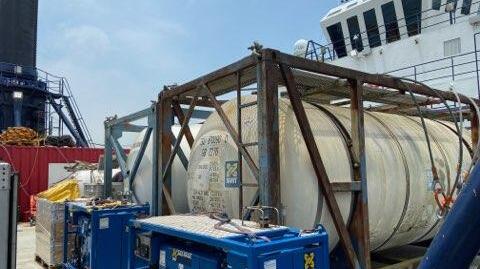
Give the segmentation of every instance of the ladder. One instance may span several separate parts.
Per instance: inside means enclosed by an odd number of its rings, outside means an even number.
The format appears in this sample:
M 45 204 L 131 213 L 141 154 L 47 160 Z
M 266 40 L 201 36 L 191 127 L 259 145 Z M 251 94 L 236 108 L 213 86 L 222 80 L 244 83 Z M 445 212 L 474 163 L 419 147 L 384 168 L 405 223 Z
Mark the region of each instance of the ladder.
M 241 97 L 241 88 L 237 88 L 236 109 L 237 107 L 237 128 L 239 144 L 247 150 L 248 147 L 258 146 L 258 141 L 252 142 L 243 142 L 242 133 L 242 110 L 256 105 L 258 104 L 257 100 L 242 104 Z M 239 201 L 239 215 L 243 215 L 240 217 L 246 218 L 250 211 L 247 211 L 244 215 L 243 213 L 244 208 L 243 203 L 244 205 L 243 196 L 243 187 L 258 187 L 258 184 L 251 184 L 243 183 L 243 158 L 239 147 L 237 147 L 237 152 L 238 166 L 237 171 L 238 175 Z M 251 201 L 250 205 L 258 203 L 258 197 L 254 197 L 254 201 Z M 237 84 L 240 85 L 240 83 Z

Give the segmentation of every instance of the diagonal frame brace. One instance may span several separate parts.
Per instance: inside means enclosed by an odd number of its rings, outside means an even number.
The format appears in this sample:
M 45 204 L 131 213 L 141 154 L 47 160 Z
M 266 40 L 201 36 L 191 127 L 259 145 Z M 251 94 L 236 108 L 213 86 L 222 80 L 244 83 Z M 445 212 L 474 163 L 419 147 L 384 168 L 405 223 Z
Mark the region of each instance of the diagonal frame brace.
M 179 149 L 183 138 L 187 129 L 189 130 L 188 124 L 195 108 L 197 99 L 198 99 L 198 95 L 196 95 L 192 101 L 190 105 L 189 109 L 186 115 L 178 135 L 175 141 L 174 146 L 168 160 L 165 170 L 162 175 L 162 180 L 165 180 L 167 174 L 171 168 L 174 159 Z
M 171 169 L 174 160 L 180 148 L 181 142 L 184 136 L 187 129 L 189 130 L 188 125 L 191 117 L 195 108 L 198 97 L 198 89 L 195 96 L 192 100 L 188 111 L 184 118 L 180 131 L 174 142 L 174 145 L 167 162 L 162 172 L 162 176 L 161 180 L 163 184 L 162 185 L 162 191 L 166 201 L 168 207 L 171 214 L 175 214 L 175 210 L 172 198 L 171 193 L 168 189 L 164 183 Z M 172 111 L 174 105 L 172 103 Z
M 125 153 L 122 148 L 120 144 L 116 138 L 113 138 L 115 137 L 111 135 L 109 136 L 110 142 L 115 152 L 120 168 L 123 178 L 127 178 L 129 173 L 126 162 L 126 157 Z
M 188 168 L 188 164 L 189 162 L 187 157 L 181 147 L 178 150 L 177 154 L 184 168 L 186 169 Z M 171 132 L 171 136 L 172 146 L 174 146 L 176 142 L 176 138 L 173 133 L 174 132 Z
M 180 105 L 178 101 L 176 100 L 172 100 L 172 103 L 173 111 L 175 115 L 179 121 L 180 125 L 184 125 L 183 124 L 186 120 L 186 118 Z M 188 123 L 185 128 L 185 136 L 187 140 L 190 147 L 191 148 L 192 147 L 194 142 L 194 138 L 188 125 Z M 198 101 L 198 98 L 195 98 L 195 105 Z
M 329 211 L 334 221 L 334 224 L 340 238 L 341 243 L 346 255 L 351 268 L 359 268 L 359 263 L 350 238 L 345 222 L 344 222 L 330 182 L 313 135 L 300 95 L 296 88 L 296 83 L 290 67 L 281 63 L 279 64 L 282 77 L 285 83 L 293 110 L 299 124 L 300 129 L 308 150 L 318 182 L 321 187 L 320 189 L 327 203 Z
M 130 189 L 132 185 L 133 186 L 134 181 L 144 154 L 146 149 L 153 130 L 149 127 L 147 127 L 146 131 L 139 150 L 138 154 L 135 159 L 134 162 L 132 169 L 129 174 L 129 179 Z

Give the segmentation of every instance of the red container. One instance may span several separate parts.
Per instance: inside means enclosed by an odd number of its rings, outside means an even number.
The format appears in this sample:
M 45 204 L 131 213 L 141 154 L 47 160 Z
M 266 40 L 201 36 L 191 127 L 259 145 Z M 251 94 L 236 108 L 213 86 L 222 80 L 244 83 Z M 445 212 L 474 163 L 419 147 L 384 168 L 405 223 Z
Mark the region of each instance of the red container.
M 4 146 L 0 145 L 0 160 L 11 164 L 14 170 L 18 172 L 20 177 L 19 196 L 19 203 L 22 221 L 28 221 L 31 215 L 30 208 L 30 196 L 46 190 L 48 186 L 48 169 L 49 163 L 72 163 L 76 161 L 84 161 L 93 163 L 97 163 L 101 154 L 103 154 L 103 148 L 71 148 L 49 147 L 33 147 L 11 146 Z

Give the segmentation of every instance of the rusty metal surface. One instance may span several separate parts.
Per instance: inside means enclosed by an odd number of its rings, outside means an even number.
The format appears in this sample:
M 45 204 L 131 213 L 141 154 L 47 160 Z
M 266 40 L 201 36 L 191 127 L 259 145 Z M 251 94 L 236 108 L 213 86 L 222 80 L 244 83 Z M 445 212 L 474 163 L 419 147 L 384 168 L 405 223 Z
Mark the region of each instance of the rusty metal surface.
M 241 73 L 237 71 L 236 75 L 237 79 L 236 91 L 237 101 L 237 125 L 238 137 L 239 143 L 243 144 L 242 131 L 242 118 L 241 95 L 241 90 L 242 86 L 241 81 Z M 238 188 L 239 192 L 239 212 L 243 212 L 244 207 L 243 196 L 243 189 L 244 185 L 243 180 L 243 159 L 242 154 L 239 148 L 237 149 L 238 173 L 238 180 L 239 184 Z
M 277 51 L 275 53 L 278 62 L 289 66 L 307 71 L 341 78 L 358 80 L 375 85 L 395 89 L 406 91 L 411 90 L 413 93 L 437 98 L 437 94 L 450 101 L 457 101 L 456 97 L 454 93 L 445 91 L 437 90 L 435 95 L 429 88 L 422 85 L 408 82 L 401 83 L 397 78 L 381 74 L 371 74 L 351 69 L 302 58 L 297 57 Z M 467 97 L 460 95 L 460 99 L 464 104 L 469 104 L 469 101 Z M 480 104 L 480 101 L 474 100 L 479 104 Z
M 257 101 L 258 140 L 259 160 L 259 169 L 260 175 L 259 180 L 260 204 L 263 206 L 272 206 L 281 210 L 280 172 L 279 147 L 279 129 L 278 106 L 278 85 L 274 75 L 274 62 L 270 53 L 267 51 L 262 54 L 262 61 L 257 68 L 262 68 L 258 71 L 261 88 L 259 86 Z M 268 211 L 266 216 L 274 218 L 273 212 Z M 273 220 L 279 224 L 281 220 Z
M 338 233 L 347 257 L 347 260 L 351 268 L 356 268 L 359 262 L 348 232 L 346 225 L 343 220 L 339 207 L 336 200 L 325 168 L 318 149 L 303 106 L 300 95 L 297 91 L 294 76 L 289 67 L 280 64 L 280 67 L 283 78 L 286 83 L 288 92 L 293 109 L 306 144 L 319 185 L 327 203 L 329 210 L 334 220 L 335 227 Z
M 185 116 L 182 110 L 178 101 L 172 101 L 173 110 L 175 115 L 178 119 L 181 126 L 182 125 L 183 126 L 185 122 Z M 185 123 L 185 136 L 190 147 L 193 145 L 194 139 L 194 138 L 188 125 L 188 121 L 186 125 Z M 198 101 L 196 98 L 195 101 L 196 105 L 198 102 Z M 192 104 L 193 100 L 192 101 L 191 99 L 190 104 Z
M 364 116 L 363 97 L 363 82 L 356 80 L 350 80 L 349 82 L 351 89 L 351 104 L 350 108 L 351 112 L 351 134 L 354 164 L 353 170 L 354 180 L 361 182 L 361 187 L 362 191 L 357 194 L 352 221 L 350 224 L 350 231 L 355 239 L 356 247 L 361 265 L 362 268 L 371 268 L 370 255 L 369 222 L 368 209 L 367 180 L 365 144 Z
M 477 149 L 477 145 L 479 138 L 479 132 L 478 119 L 479 115 L 476 112 L 474 108 L 471 108 L 472 117 L 471 126 L 471 134 L 472 146 L 474 151 L 479 150 Z
M 158 116 L 157 132 L 158 136 L 158 140 L 154 140 L 158 145 L 157 153 L 158 167 L 158 178 L 154 185 L 154 189 L 156 190 L 156 195 L 152 196 L 153 201 L 157 200 L 158 209 L 154 205 L 153 215 L 167 215 L 174 212 L 173 204 L 170 197 L 171 189 L 171 173 L 168 171 L 167 166 L 169 158 L 172 152 L 172 148 L 171 131 L 173 122 L 173 113 L 171 105 L 172 100 L 168 98 L 164 98 L 160 97 L 157 110 Z
M 177 96 L 193 95 L 193 91 L 200 85 L 204 84 L 208 84 L 211 90 L 216 96 L 227 91 L 231 91 L 236 85 L 236 72 L 242 70 L 242 85 L 247 85 L 252 83 L 256 80 L 255 73 L 255 66 L 257 62 L 257 57 L 253 55 L 250 55 L 236 62 L 203 76 L 179 86 L 173 88 L 172 90 L 166 91 L 165 98 L 169 98 Z M 204 89 L 199 96 L 208 96 L 208 92 Z

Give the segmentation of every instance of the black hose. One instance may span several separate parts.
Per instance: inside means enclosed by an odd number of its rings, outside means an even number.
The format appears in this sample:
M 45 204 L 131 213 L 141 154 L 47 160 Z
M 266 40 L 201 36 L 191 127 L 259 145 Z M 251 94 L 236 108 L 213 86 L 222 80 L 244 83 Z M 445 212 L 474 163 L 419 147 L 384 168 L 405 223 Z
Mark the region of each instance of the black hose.
M 450 107 L 444 98 L 434 89 L 421 82 L 412 79 L 406 78 L 400 78 L 389 76 L 395 79 L 403 85 L 408 91 L 415 105 L 421 119 L 422 127 L 424 130 L 429 153 L 430 160 L 435 183 L 441 184 L 440 185 L 443 190 L 443 187 L 440 182 L 439 179 L 435 164 L 434 163 L 433 155 L 426 125 L 423 114 L 417 101 L 413 93 L 410 88 L 405 85 L 404 80 L 409 81 L 422 86 L 428 89 L 438 97 L 447 109 L 455 125 L 456 130 L 459 138 L 459 154 L 457 166 L 457 172 L 455 178 L 455 182 L 451 189 L 447 191 L 450 195 L 447 197 L 452 197 L 456 187 L 459 183 L 461 175 L 461 170 L 459 168 L 463 162 L 463 145 L 461 132 L 459 128 L 457 120 L 455 116 Z
M 421 121 L 422 128 L 423 128 L 427 145 L 429 155 L 429 159 L 431 164 L 432 173 L 434 178 L 432 179 L 436 182 L 439 182 L 438 174 L 436 168 L 434 161 L 431 144 L 430 139 L 428 134 L 428 130 L 426 124 L 423 113 L 419 105 L 415 96 L 409 87 L 408 88 L 404 82 L 403 82 L 401 78 L 394 78 L 406 88 L 416 108 Z
M 461 133 L 456 116 L 454 114 L 444 98 L 434 89 L 421 82 L 416 81 L 412 79 L 405 78 L 401 78 L 401 80 L 406 80 L 422 86 L 428 89 L 433 93 L 440 99 L 447 109 L 455 125 L 459 140 L 459 154 L 457 166 L 457 172 L 455 178 L 454 185 L 450 188 L 452 189 L 448 190 L 449 194 L 448 197 L 452 197 L 453 194 L 455 190 L 459 183 L 461 175 L 461 169 L 459 169 L 459 168 L 463 162 L 463 143 Z M 411 90 L 409 89 L 409 90 L 411 94 Z

